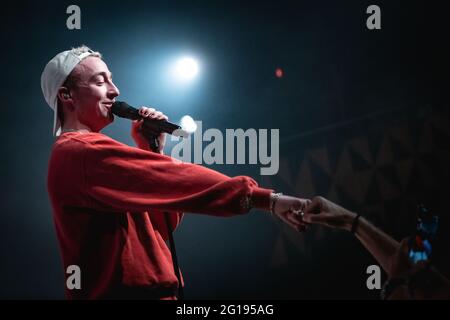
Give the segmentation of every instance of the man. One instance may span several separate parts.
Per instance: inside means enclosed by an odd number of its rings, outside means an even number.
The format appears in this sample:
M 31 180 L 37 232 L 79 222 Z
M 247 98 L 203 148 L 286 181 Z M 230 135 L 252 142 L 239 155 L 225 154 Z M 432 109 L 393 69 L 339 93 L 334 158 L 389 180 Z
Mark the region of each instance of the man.
M 164 135 L 159 135 L 160 152 L 151 152 L 142 129 L 142 122 L 136 121 L 132 124 L 132 136 L 138 148 L 127 146 L 99 132 L 114 120 L 110 108 L 120 92 L 112 80 L 112 75 L 100 54 L 84 46 L 59 53 L 46 66 L 40 80 L 45 99 L 55 113 L 54 133 L 57 137 L 49 160 L 48 189 L 54 213 L 54 220 L 63 260 L 64 268 L 74 264 L 81 268 L 81 289 L 66 290 L 67 297 L 75 299 L 134 298 L 176 299 L 176 289 L 180 285 L 173 268 L 170 252 L 165 242 L 169 236 L 164 218 L 165 213 L 170 217 L 171 230 L 176 228 L 185 211 L 225 217 L 247 213 L 253 207 L 271 212 L 301 232 L 306 227 L 298 213 L 306 206 L 307 200 L 276 194 L 271 190 L 258 187 L 253 179 L 243 176 L 231 178 L 215 171 L 197 165 L 175 161 L 170 157 L 163 155 Z M 142 107 L 139 111 L 143 118 L 168 119 L 165 115 L 151 108 Z

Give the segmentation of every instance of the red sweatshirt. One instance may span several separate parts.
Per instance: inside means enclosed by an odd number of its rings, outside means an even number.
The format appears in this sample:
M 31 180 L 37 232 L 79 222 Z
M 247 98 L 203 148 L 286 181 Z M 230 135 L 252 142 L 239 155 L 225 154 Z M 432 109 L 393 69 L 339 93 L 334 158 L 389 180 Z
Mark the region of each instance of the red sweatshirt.
M 172 264 L 170 251 L 165 242 L 168 237 L 163 212 L 169 212 L 173 231 L 181 220 L 183 211 L 220 216 L 229 216 L 247 213 L 252 203 L 254 207 L 268 207 L 271 190 L 259 188 L 253 179 L 243 176 L 232 178 L 199 165 L 184 163 L 167 156 L 125 145 L 99 133 L 68 132 L 61 135 L 54 144 L 49 162 L 48 189 L 54 213 L 54 219 L 65 271 L 69 265 L 78 265 L 81 270 L 81 289 L 66 289 L 67 297 L 73 299 L 87 299 L 104 298 L 124 287 L 176 288 L 178 284 Z

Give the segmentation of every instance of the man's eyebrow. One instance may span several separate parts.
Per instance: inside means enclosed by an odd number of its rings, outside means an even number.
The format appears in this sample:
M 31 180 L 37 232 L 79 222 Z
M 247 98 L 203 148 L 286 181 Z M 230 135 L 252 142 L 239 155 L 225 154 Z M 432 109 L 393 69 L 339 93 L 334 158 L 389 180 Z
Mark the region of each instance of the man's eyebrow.
M 90 77 L 90 81 L 91 80 L 96 77 L 99 76 L 99 75 L 108 77 L 108 74 L 105 72 L 98 72 L 94 74 Z M 109 75 L 112 80 L 113 75 L 110 71 Z

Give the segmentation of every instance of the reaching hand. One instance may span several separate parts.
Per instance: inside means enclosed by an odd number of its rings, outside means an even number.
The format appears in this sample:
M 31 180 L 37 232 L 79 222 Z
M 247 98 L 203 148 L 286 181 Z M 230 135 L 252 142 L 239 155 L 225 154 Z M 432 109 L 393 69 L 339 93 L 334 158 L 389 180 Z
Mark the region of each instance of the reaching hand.
M 356 214 L 322 197 L 314 197 L 307 207 L 306 207 L 303 219 L 305 222 L 313 224 L 319 224 L 330 227 L 335 228 L 344 229 L 350 231 L 353 219 L 356 215 Z
M 307 224 L 303 221 L 301 212 L 303 212 L 310 201 L 309 199 L 303 199 L 289 196 L 281 195 L 276 202 L 274 208 L 274 214 L 278 216 L 282 220 L 297 230 L 301 232 L 306 230 Z

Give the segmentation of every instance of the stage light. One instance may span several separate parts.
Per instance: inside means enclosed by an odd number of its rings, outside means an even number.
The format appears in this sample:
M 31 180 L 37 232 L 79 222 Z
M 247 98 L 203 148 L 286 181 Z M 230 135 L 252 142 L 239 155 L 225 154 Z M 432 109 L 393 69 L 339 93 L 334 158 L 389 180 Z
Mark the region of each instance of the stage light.
M 185 83 L 193 80 L 197 75 L 199 71 L 199 67 L 198 62 L 194 59 L 190 57 L 184 57 L 180 59 L 174 64 L 174 65 L 172 69 L 172 73 L 175 79 L 179 82 Z
M 182 128 L 184 130 L 190 134 L 196 131 L 197 129 L 197 125 L 191 116 L 187 115 L 186 115 L 182 117 L 180 121 L 180 125 Z
M 284 74 L 284 72 L 282 68 L 276 68 L 275 74 L 277 78 L 282 78 Z

